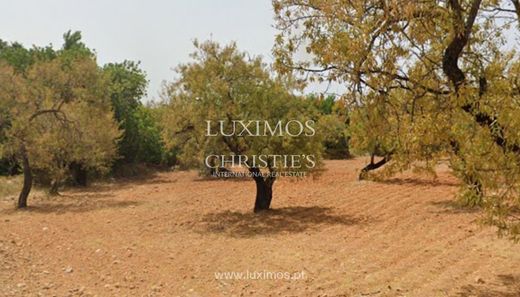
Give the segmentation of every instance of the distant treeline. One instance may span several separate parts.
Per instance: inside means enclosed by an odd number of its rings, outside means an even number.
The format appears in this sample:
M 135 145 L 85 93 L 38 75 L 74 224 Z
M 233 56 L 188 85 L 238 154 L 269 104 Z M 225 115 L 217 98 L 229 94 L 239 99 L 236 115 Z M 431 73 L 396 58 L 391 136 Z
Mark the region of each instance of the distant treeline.
M 165 146 L 164 114 L 169 112 L 167 98 L 157 103 L 144 103 L 148 83 L 145 72 L 140 68 L 139 62 L 127 61 L 98 65 L 95 52 L 82 42 L 81 33 L 70 31 L 64 34 L 64 43 L 58 50 L 50 46 L 28 48 L 17 42 L 10 43 L 0 40 L 0 175 L 25 174 L 24 189 L 21 196 L 27 196 L 33 181 L 49 186 L 50 192 L 57 193 L 60 187 L 67 184 L 85 186 L 90 178 L 111 175 L 131 175 L 140 173 L 144 165 L 168 168 L 178 164 L 179 146 Z M 347 125 L 349 121 L 345 106 L 333 96 L 309 95 L 300 100 L 319 113 L 323 135 L 324 158 L 349 158 Z M 23 207 L 25 203 L 23 198 L 19 206 Z

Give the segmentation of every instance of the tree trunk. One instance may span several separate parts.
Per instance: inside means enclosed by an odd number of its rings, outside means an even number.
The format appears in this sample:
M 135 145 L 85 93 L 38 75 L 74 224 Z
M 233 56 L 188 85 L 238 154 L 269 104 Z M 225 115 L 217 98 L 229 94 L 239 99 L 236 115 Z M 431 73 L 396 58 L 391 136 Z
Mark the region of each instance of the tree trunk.
M 53 180 L 51 183 L 50 189 L 49 190 L 49 194 L 53 196 L 58 196 L 59 194 L 59 188 L 60 184 L 57 180 Z
M 76 186 L 80 186 L 85 187 L 87 186 L 87 172 L 80 163 L 73 162 L 70 166 L 72 173 L 73 184 Z
M 371 162 L 362 169 L 359 175 L 359 180 L 364 180 L 367 176 L 368 172 L 379 168 L 386 164 L 390 159 L 390 155 L 386 156 L 381 160 L 375 163 L 374 162 L 374 156 L 372 153 L 371 158 Z
M 18 203 L 17 207 L 20 209 L 22 208 L 26 208 L 27 206 L 27 202 L 29 194 L 31 190 L 33 181 L 33 177 L 31 169 L 29 160 L 26 149 L 24 145 L 22 145 L 21 149 L 22 165 L 24 177 L 22 190 L 19 196 Z
M 253 175 L 253 178 L 256 184 L 256 196 L 254 208 L 254 212 L 256 213 L 261 211 L 265 211 L 270 209 L 272 198 L 272 192 L 273 194 L 272 188 L 276 177 L 270 176 L 264 178 L 261 174 L 260 170 L 257 168 L 251 168 L 250 171 Z
M 263 180 L 263 178 L 260 180 L 255 179 L 257 189 L 254 209 L 254 213 L 270 209 L 269 208 L 272 200 L 272 184 L 270 185 Z
M 470 187 L 471 195 L 469 200 L 465 201 L 464 201 L 468 207 L 469 206 L 473 207 L 478 206 L 482 206 L 482 205 L 484 201 L 484 195 L 483 188 L 482 184 L 479 179 L 478 179 L 472 175 L 467 178 L 467 183 Z

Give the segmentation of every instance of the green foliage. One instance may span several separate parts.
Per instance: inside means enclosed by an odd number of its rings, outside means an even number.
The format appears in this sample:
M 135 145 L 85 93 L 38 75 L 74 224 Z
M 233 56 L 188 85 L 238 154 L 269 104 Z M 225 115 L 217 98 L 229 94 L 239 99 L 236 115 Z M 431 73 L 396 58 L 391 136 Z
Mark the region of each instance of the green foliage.
M 50 61 L 54 59 L 59 55 L 63 56 L 68 55 L 76 50 L 79 46 L 73 47 L 71 42 L 69 41 L 70 46 L 66 49 L 60 51 L 56 51 L 50 46 L 40 47 L 34 46 L 29 49 L 25 48 L 22 44 L 16 42 L 8 43 L 0 40 L 0 61 L 5 64 L 9 65 L 15 69 L 16 73 L 25 74 L 32 65 L 37 62 L 41 62 Z M 4 102 L 0 102 L 0 148 L 7 138 L 6 133 L 7 129 L 11 126 L 11 122 L 12 118 L 6 105 L 8 103 L 6 99 Z M 16 161 L 16 158 L 10 157 L 0 158 L 0 174 L 12 174 L 17 173 L 19 167 Z M 75 36 L 75 43 L 81 44 L 83 53 L 87 52 L 86 48 L 83 44 L 79 43 L 81 36 L 80 32 L 70 33 L 70 30 L 64 37 L 66 38 L 67 34 Z M 87 56 L 93 56 L 89 50 Z
M 85 44 L 81 42 L 81 34 L 79 31 L 73 32 L 69 31 L 64 34 L 64 44 L 61 50 L 57 51 L 50 46 L 41 47 L 35 46 L 31 48 L 26 48 L 18 42 L 8 43 L 0 39 L 0 60 L 5 62 L 14 68 L 17 72 L 22 73 L 26 71 L 33 63 L 40 61 L 49 61 L 59 56 L 89 56 L 94 58 L 94 54 L 91 50 L 87 48 Z
M 22 72 L 26 70 L 34 61 L 34 57 L 30 50 L 27 49 L 20 44 L 15 42 L 16 43 L 9 44 L 1 40 L 0 41 L 0 60 L 4 61 L 13 66 L 17 71 Z
M 11 86 L 0 89 L 1 98 L 8 103 L 11 122 L 6 134 L 8 139 L 4 144 L 4 155 L 18 156 L 20 146 L 26 147 L 33 168 L 47 172 L 53 179 L 61 181 L 67 177 L 69 163 L 76 162 L 82 164 L 85 168 L 106 172 L 110 167 L 110 163 L 116 155 L 115 146 L 119 133 L 113 118 L 104 77 L 92 59 L 82 59 L 71 61 L 59 57 L 49 62 L 37 62 L 27 69 L 24 77 L 17 74 L 7 66 L 2 67 L 0 80 L 5 87 L 7 81 L 15 82 Z M 96 114 L 96 121 L 92 121 L 92 114 Z
M 348 128 L 349 122 L 349 117 L 343 101 L 339 97 L 337 101 L 335 96 L 330 95 L 325 97 L 312 94 L 306 98 L 311 105 L 315 107 L 320 114 L 320 116 L 317 122 L 317 130 L 320 131 L 323 140 L 324 150 L 324 158 L 329 159 L 344 159 L 350 157 Z
M 118 148 L 121 158 L 118 163 L 135 163 L 144 162 L 158 164 L 162 161 L 163 146 L 160 140 L 158 127 L 150 113 L 149 108 L 143 106 L 140 100 L 146 93 L 147 82 L 145 73 L 139 68 L 139 64 L 131 61 L 125 61 L 122 63 L 112 63 L 105 65 L 103 69 L 110 81 L 110 95 L 116 118 L 118 120 L 120 127 L 124 132 Z
M 136 112 L 138 135 L 140 136 L 138 156 L 140 161 L 151 164 L 164 164 L 168 163 L 168 158 L 162 138 L 162 131 L 158 123 L 159 120 L 151 107 L 144 106 L 140 106 Z
M 107 139 L 97 139 L 98 145 L 107 148 L 105 161 L 114 157 L 107 140 L 113 137 L 120 139 L 117 149 L 119 157 L 116 164 L 145 162 L 145 163 L 174 165 L 175 159 L 175 152 L 165 150 L 161 137 L 161 129 L 153 107 L 144 107 L 140 101 L 146 94 L 147 81 L 145 72 L 140 69 L 139 63 L 128 61 L 107 64 L 102 68 L 97 67 L 95 53 L 84 44 L 80 32 L 67 31 L 63 36 L 65 44 L 57 51 L 50 46 L 27 49 L 18 43 L 7 43 L 0 40 L 0 60 L 14 69 L 13 75 L 27 76 L 43 65 L 61 65 L 62 73 L 57 69 L 52 70 L 58 75 L 74 70 L 78 65 L 92 63 L 92 69 L 87 70 L 99 77 L 96 82 L 85 80 L 84 92 L 78 100 L 86 100 L 92 104 L 88 106 L 76 106 L 71 102 L 74 92 L 68 85 L 79 78 L 70 77 L 61 85 L 49 79 L 49 83 L 53 83 L 55 88 L 48 87 L 48 92 L 58 92 L 61 97 L 65 98 L 63 107 L 69 106 L 73 109 L 67 111 L 67 117 L 79 116 L 75 121 L 83 130 L 97 129 L 104 130 L 102 126 L 95 128 L 95 121 L 90 122 L 88 118 L 83 119 L 81 114 L 88 108 L 99 104 L 101 98 L 103 102 L 100 106 L 104 110 L 90 110 L 96 117 L 96 121 L 108 126 Z M 59 137 L 68 139 L 81 136 L 88 138 L 76 139 L 78 146 L 82 145 L 91 150 L 94 144 L 81 142 L 96 136 L 103 138 L 102 134 L 86 136 L 86 132 L 76 135 L 67 134 L 69 130 L 61 128 L 61 124 L 50 121 L 46 130 L 60 129 L 62 134 L 49 135 L 42 141 L 55 144 L 54 152 L 45 156 L 41 153 L 37 157 L 45 160 L 33 170 L 46 180 L 53 179 L 65 180 L 69 178 L 71 169 L 67 168 L 72 161 L 82 170 L 99 169 L 106 172 L 112 162 L 92 161 L 99 155 L 93 154 L 91 159 L 79 158 L 80 152 L 73 153 L 63 147 L 71 144 L 67 141 L 61 141 Z M 7 144 L 7 130 L 11 127 L 13 118 L 12 106 L 8 107 L 7 100 L 0 102 L 0 145 L 6 148 L 13 145 Z M 8 152 L 4 149 L 3 157 L 0 157 L 0 174 L 6 174 L 15 171 L 18 167 L 16 160 L 16 152 Z M 107 112 L 112 112 L 123 134 L 120 138 L 111 132 L 112 126 L 109 119 L 103 118 Z M 99 98 L 87 99 L 89 93 L 96 93 Z M 17 87 L 9 91 L 20 91 L 22 87 Z M 111 100 L 107 102 L 103 101 L 107 96 Z M 56 164 L 49 165 L 52 158 Z M 22 86 L 28 88 L 23 81 Z M 48 114 L 43 117 L 47 120 Z
M 63 45 L 63 50 L 76 50 L 80 49 L 81 50 L 86 49 L 86 48 L 85 44 L 80 40 L 82 39 L 81 32 L 77 31 L 73 32 L 70 30 L 63 35 L 64 42 Z
M 506 39 L 504 32 L 510 32 L 511 26 L 501 20 L 520 17 L 512 8 L 510 1 L 407 1 L 317 1 L 277 0 L 272 2 L 276 15 L 276 25 L 280 29 L 274 49 L 277 69 L 283 73 L 295 73 L 310 76 L 310 80 L 339 82 L 345 86 L 345 98 L 350 118 L 349 134 L 353 151 L 359 154 L 373 154 L 392 157 L 390 164 L 386 165 L 383 174 L 389 174 L 411 168 L 432 171 L 441 160 L 448 160 L 453 172 L 463 183 L 459 197 L 467 205 L 484 207 L 488 222 L 497 226 L 502 233 L 520 239 L 520 221 L 517 214 L 520 207 L 520 101 L 520 62 L 518 54 L 503 47 Z M 305 58 L 300 60 L 302 51 L 306 53 Z
M 73 59 L 79 57 L 89 57 L 95 59 L 95 53 L 85 45 L 82 41 L 82 36 L 80 31 L 73 32 L 69 30 L 63 35 L 64 43 L 60 52 L 63 55 Z
M 121 135 L 114 119 L 109 94 L 109 81 L 97 64 L 93 53 L 80 42 L 80 33 L 69 33 L 64 36 L 66 45 L 62 50 L 55 51 L 49 47 L 26 50 L 15 44 L 5 51 L 0 51 L 0 55 L 14 51 L 27 54 L 30 59 L 13 59 L 24 55 L 4 55 L 8 58 L 0 59 L 0 112 L 6 115 L 0 126 L 0 160 L 27 159 L 28 163 L 24 165 L 26 177 L 32 172 L 41 174 L 46 179 L 51 180 L 58 184 L 70 178 L 70 164 L 79 164 L 85 170 L 103 173 L 109 171 L 112 161 L 117 157 L 116 144 Z M 95 122 L 91 119 L 95 114 Z M 30 190 L 31 178 L 28 185 Z
M 320 116 L 318 122 L 317 129 L 322 135 L 324 150 L 324 157 L 330 159 L 344 159 L 350 157 L 349 146 L 349 139 L 348 135 L 347 126 L 345 122 L 340 119 L 337 115 L 331 114 Z
M 283 77 L 272 77 L 266 66 L 262 62 L 260 58 L 247 58 L 246 54 L 238 51 L 234 43 L 223 47 L 213 42 L 195 42 L 196 50 L 192 55 L 194 62 L 178 66 L 179 80 L 169 85 L 166 91 L 168 111 L 164 113 L 164 139 L 168 146 L 179 150 L 179 159 L 186 167 L 198 167 L 204 169 L 204 159 L 209 155 L 245 155 L 250 160 L 256 155 L 315 155 L 318 164 L 322 154 L 321 135 L 290 137 L 264 135 L 257 137 L 243 137 L 235 134 L 231 136 L 207 136 L 208 124 L 212 131 L 219 131 L 219 124 L 223 123 L 230 130 L 233 120 L 252 121 L 266 121 L 273 125 L 278 121 L 298 120 L 302 122 L 318 119 L 319 114 L 305 99 L 295 96 L 290 92 L 295 89 L 291 78 Z M 269 157 L 269 169 L 278 171 L 291 170 L 291 168 L 273 168 L 274 159 Z M 302 167 L 295 171 L 314 170 Z
M 325 115 L 329 115 L 333 113 L 333 109 L 335 105 L 335 97 L 331 95 L 330 95 L 326 97 L 321 96 L 317 96 L 313 94 L 311 94 L 308 98 L 311 102 L 313 104 L 317 107 L 320 113 Z

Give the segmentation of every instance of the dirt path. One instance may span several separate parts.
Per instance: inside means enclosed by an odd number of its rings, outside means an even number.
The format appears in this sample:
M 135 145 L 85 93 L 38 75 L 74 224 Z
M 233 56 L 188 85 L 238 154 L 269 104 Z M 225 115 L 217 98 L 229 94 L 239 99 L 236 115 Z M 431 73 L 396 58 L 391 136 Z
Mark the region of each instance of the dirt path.
M 479 214 L 454 208 L 450 202 L 457 189 L 456 181 L 443 169 L 436 181 L 411 175 L 402 175 L 383 183 L 356 181 L 356 174 L 365 160 L 327 161 L 327 170 L 320 179 L 300 182 L 281 180 L 275 184 L 274 211 L 261 215 L 252 215 L 254 183 L 250 181 L 202 181 L 192 172 L 163 173 L 143 182 L 124 182 L 94 186 L 84 191 L 67 191 L 58 199 L 35 198 L 29 211 L 13 212 L 11 201 L 0 201 L 0 296 L 313 296 L 520 296 L 520 246 L 496 237 L 493 228 L 480 228 L 475 222 Z M 298 278 L 303 273 L 303 279 L 273 279 L 277 271 Z M 265 279 L 216 279 L 233 276 L 217 274 L 236 272 L 233 278 L 258 278 L 257 271 Z

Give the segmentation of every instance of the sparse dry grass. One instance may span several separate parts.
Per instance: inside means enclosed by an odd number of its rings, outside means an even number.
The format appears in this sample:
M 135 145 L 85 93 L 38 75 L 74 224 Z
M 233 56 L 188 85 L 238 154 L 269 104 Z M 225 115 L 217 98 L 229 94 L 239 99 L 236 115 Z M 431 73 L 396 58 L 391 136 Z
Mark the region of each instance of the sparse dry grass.
M 11 198 L 11 196 L 15 196 L 20 191 L 22 183 L 22 176 L 13 176 L 15 177 L 7 176 L 0 176 L 0 200 L 3 200 Z

